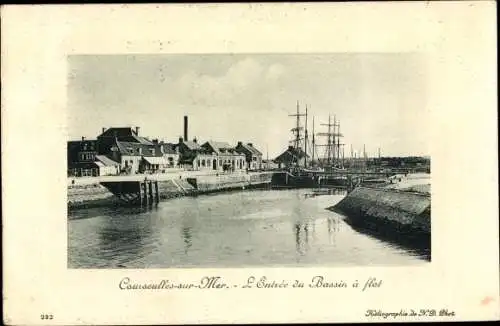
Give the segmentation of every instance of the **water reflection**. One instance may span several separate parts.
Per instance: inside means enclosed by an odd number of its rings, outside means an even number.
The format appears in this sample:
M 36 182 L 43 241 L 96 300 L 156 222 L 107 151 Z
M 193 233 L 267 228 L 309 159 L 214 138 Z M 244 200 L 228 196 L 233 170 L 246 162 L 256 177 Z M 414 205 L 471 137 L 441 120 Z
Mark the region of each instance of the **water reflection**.
M 333 217 L 328 217 L 327 219 L 328 231 L 330 243 L 334 245 L 335 247 L 336 243 L 335 239 L 336 237 L 336 233 L 339 232 L 339 222 L 337 218 Z
M 190 206 L 182 206 L 180 216 L 182 225 L 181 232 L 181 236 L 183 240 L 184 246 L 184 252 L 186 255 L 193 244 L 193 236 L 195 229 L 196 221 L 199 215 L 199 210 L 198 201 L 194 200 L 190 200 L 191 204 Z
M 100 247 L 101 250 L 98 251 L 97 257 L 101 259 L 106 259 L 114 256 L 114 248 L 120 248 L 122 258 L 120 262 L 127 262 L 136 258 L 145 256 L 148 252 L 144 250 L 144 246 L 147 242 L 146 238 L 150 236 L 152 232 L 145 232 L 141 230 L 136 230 L 132 229 L 128 230 L 122 230 L 119 232 L 111 228 L 102 229 L 99 234 L 101 240 Z
M 95 253 L 97 259 L 104 260 L 112 260 L 116 266 L 121 267 L 125 264 L 142 258 L 153 252 L 154 248 L 153 244 L 156 240 L 156 234 L 152 219 L 148 217 L 151 211 L 140 209 L 134 209 L 127 215 L 119 215 L 102 221 L 97 230 L 99 242 L 99 249 Z M 120 254 L 117 255 L 118 250 Z
M 145 210 L 129 208 L 99 209 L 82 211 L 77 217 L 71 216 L 68 222 L 68 263 L 71 268 L 122 267 L 137 268 L 158 267 L 214 267 L 269 266 L 297 264 L 393 264 L 414 263 L 419 260 L 406 251 L 402 251 L 387 243 L 378 241 L 347 226 L 340 215 L 325 209 L 339 201 L 343 197 L 338 195 L 326 195 L 305 198 L 305 194 L 311 190 L 293 190 L 289 191 L 258 191 L 222 194 L 178 199 L 161 203 L 157 208 Z
M 310 227 L 310 222 L 305 220 L 300 222 L 296 222 L 294 226 L 295 233 L 296 251 L 299 255 L 305 255 L 307 252 L 309 248 L 309 243 L 310 233 L 309 234 Z
M 189 249 L 192 245 L 191 236 L 191 228 L 187 227 L 183 227 L 185 228 L 182 228 L 182 234 L 184 241 L 185 247 L 184 251 L 187 255 L 187 253 Z

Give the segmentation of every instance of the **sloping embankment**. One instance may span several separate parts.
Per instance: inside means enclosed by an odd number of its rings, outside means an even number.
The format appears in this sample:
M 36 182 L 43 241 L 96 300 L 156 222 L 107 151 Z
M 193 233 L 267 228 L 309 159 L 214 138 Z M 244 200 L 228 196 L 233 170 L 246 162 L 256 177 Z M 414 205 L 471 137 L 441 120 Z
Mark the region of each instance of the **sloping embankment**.
M 353 226 L 370 230 L 376 233 L 400 242 L 410 242 L 414 243 L 415 239 L 420 247 L 430 247 L 430 241 L 431 223 L 430 219 L 431 201 L 430 195 L 399 190 L 362 187 L 357 187 L 338 203 L 329 209 L 342 213 L 347 217 L 346 221 Z
M 172 179 L 172 180 L 159 181 L 158 183 L 160 199 L 167 199 L 185 196 L 188 195 L 193 194 L 195 191 L 194 187 L 185 180 L 183 179 L 176 180 Z

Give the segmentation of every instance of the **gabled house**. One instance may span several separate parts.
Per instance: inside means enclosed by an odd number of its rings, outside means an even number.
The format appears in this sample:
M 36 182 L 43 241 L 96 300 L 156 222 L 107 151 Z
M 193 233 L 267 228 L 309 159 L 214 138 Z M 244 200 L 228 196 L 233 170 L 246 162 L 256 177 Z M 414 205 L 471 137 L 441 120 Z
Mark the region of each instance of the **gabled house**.
M 104 155 L 97 155 L 96 154 L 94 163 L 99 167 L 99 175 L 103 176 L 106 175 L 115 175 L 119 174 L 120 168 L 120 164 L 117 162 Z
M 236 151 L 229 143 L 225 142 L 207 141 L 202 146 L 206 151 L 208 153 L 212 155 L 212 158 L 210 163 L 212 170 L 227 171 L 232 171 L 245 169 L 246 167 L 245 155 Z
M 196 138 L 191 141 L 186 140 L 181 137 L 178 142 L 175 146 L 175 148 L 179 154 L 179 165 L 185 169 L 190 170 L 208 170 L 212 168 L 213 155 L 205 148 L 201 146 L 196 139 Z
M 82 177 L 85 176 L 99 176 L 99 167 L 94 163 L 97 152 L 97 140 L 86 140 L 83 136 L 82 139 L 78 141 L 67 141 L 67 158 L 68 176 Z
M 166 172 L 166 169 L 178 167 L 179 158 L 179 154 L 174 148 L 174 144 L 167 143 L 163 142 L 158 142 L 157 140 L 153 140 L 153 146 L 148 146 L 151 153 L 151 149 L 154 149 L 155 156 L 149 156 L 147 155 L 143 156 L 143 162 L 142 171 L 153 172 L 159 172 L 163 173 Z M 161 157 L 159 154 L 156 153 L 161 153 Z
M 302 149 L 298 149 L 292 146 L 289 146 L 287 150 L 275 158 L 274 162 L 278 164 L 279 168 L 285 167 L 289 167 L 304 166 L 304 157 L 309 157 Z
M 243 144 L 240 140 L 235 148 L 237 152 L 245 155 L 246 163 L 247 166 L 249 170 L 253 170 L 262 169 L 262 153 L 254 147 L 252 143 Z
M 103 127 L 102 132 L 97 138 L 98 146 L 98 153 L 104 155 L 109 154 L 111 147 L 115 144 L 115 140 L 126 142 L 137 143 L 143 145 L 153 145 L 153 143 L 148 139 L 139 135 L 139 127 L 131 128 L 133 127 L 113 127 L 107 129 Z
M 120 163 L 120 172 L 128 174 L 145 173 L 161 173 L 166 171 L 166 169 L 176 167 L 178 160 L 178 153 L 165 143 L 157 143 L 145 144 L 138 142 L 128 142 L 115 140 L 110 149 L 110 158 Z

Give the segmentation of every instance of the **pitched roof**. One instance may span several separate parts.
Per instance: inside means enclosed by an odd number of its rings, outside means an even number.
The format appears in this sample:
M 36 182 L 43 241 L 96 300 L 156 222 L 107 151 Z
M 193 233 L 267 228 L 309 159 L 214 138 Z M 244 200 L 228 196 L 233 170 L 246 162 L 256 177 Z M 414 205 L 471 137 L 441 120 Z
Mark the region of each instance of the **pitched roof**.
M 240 145 L 252 154 L 253 155 L 260 156 L 263 154 L 252 145 L 246 144 L 242 144 Z
M 127 155 L 139 156 L 152 157 L 157 156 L 155 157 L 164 156 L 161 152 L 159 144 L 145 145 L 140 143 L 132 142 L 116 141 L 117 148 L 122 154 Z M 139 155 L 139 149 L 142 149 L 142 153 Z M 151 149 L 154 149 L 154 153 L 152 153 Z
M 207 141 L 201 146 L 211 152 L 213 151 L 214 152 L 218 155 L 233 154 L 235 153 L 235 148 L 230 145 L 229 143 L 225 142 Z
M 187 149 L 194 150 L 198 150 L 202 147 L 197 143 L 192 141 L 183 141 L 183 145 L 184 144 L 189 148 Z
M 144 157 L 144 160 L 150 164 L 171 165 L 170 164 L 169 160 L 165 157 Z
M 136 142 L 145 145 L 153 145 L 153 142 L 152 142 L 148 139 L 144 137 L 134 135 L 130 135 L 130 136 L 119 137 L 117 138 L 121 141 L 132 142 Z
M 156 145 L 158 149 L 159 147 L 160 151 L 162 146 L 163 146 L 163 153 L 166 154 L 177 154 L 174 144 L 166 143 L 161 143 Z
M 112 166 L 119 165 L 119 163 L 111 159 L 104 155 L 97 155 L 95 156 L 96 160 L 97 160 L 102 163 L 106 166 Z
M 136 131 L 131 127 L 113 127 L 106 130 L 97 137 L 122 137 L 133 136 L 137 136 Z
M 292 162 L 298 159 L 301 159 L 305 157 L 305 156 L 309 157 L 302 149 L 290 148 L 290 146 L 287 150 L 274 159 L 275 162 Z
M 232 147 L 229 143 L 225 142 L 209 141 L 209 143 L 216 147 L 218 149 L 232 149 Z

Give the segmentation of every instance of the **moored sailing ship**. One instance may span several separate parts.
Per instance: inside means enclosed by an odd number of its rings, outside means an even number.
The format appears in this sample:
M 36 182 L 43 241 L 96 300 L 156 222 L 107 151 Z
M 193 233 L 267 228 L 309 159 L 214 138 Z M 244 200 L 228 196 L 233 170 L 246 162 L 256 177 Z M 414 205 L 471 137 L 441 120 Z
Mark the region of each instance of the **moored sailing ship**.
M 345 186 L 347 183 L 347 177 L 335 174 L 345 171 L 344 164 L 344 154 L 343 147 L 345 145 L 340 143 L 340 138 L 344 136 L 340 132 L 340 125 L 335 116 L 332 124 L 330 115 L 328 124 L 321 124 L 328 127 L 328 132 L 315 133 L 314 116 L 313 118 L 312 141 L 309 143 L 308 122 L 308 106 L 306 106 L 304 114 L 300 112 L 299 102 L 297 100 L 297 108 L 296 113 L 288 116 L 296 117 L 296 126 L 290 130 L 294 136 L 287 149 L 274 160 L 284 169 L 283 175 L 276 177 L 282 179 L 277 183 L 289 187 Z M 327 140 L 326 144 L 316 144 L 316 136 L 326 136 Z M 324 155 L 321 157 L 318 152 L 318 148 L 325 148 Z M 301 124 L 301 118 L 305 119 L 304 127 Z

